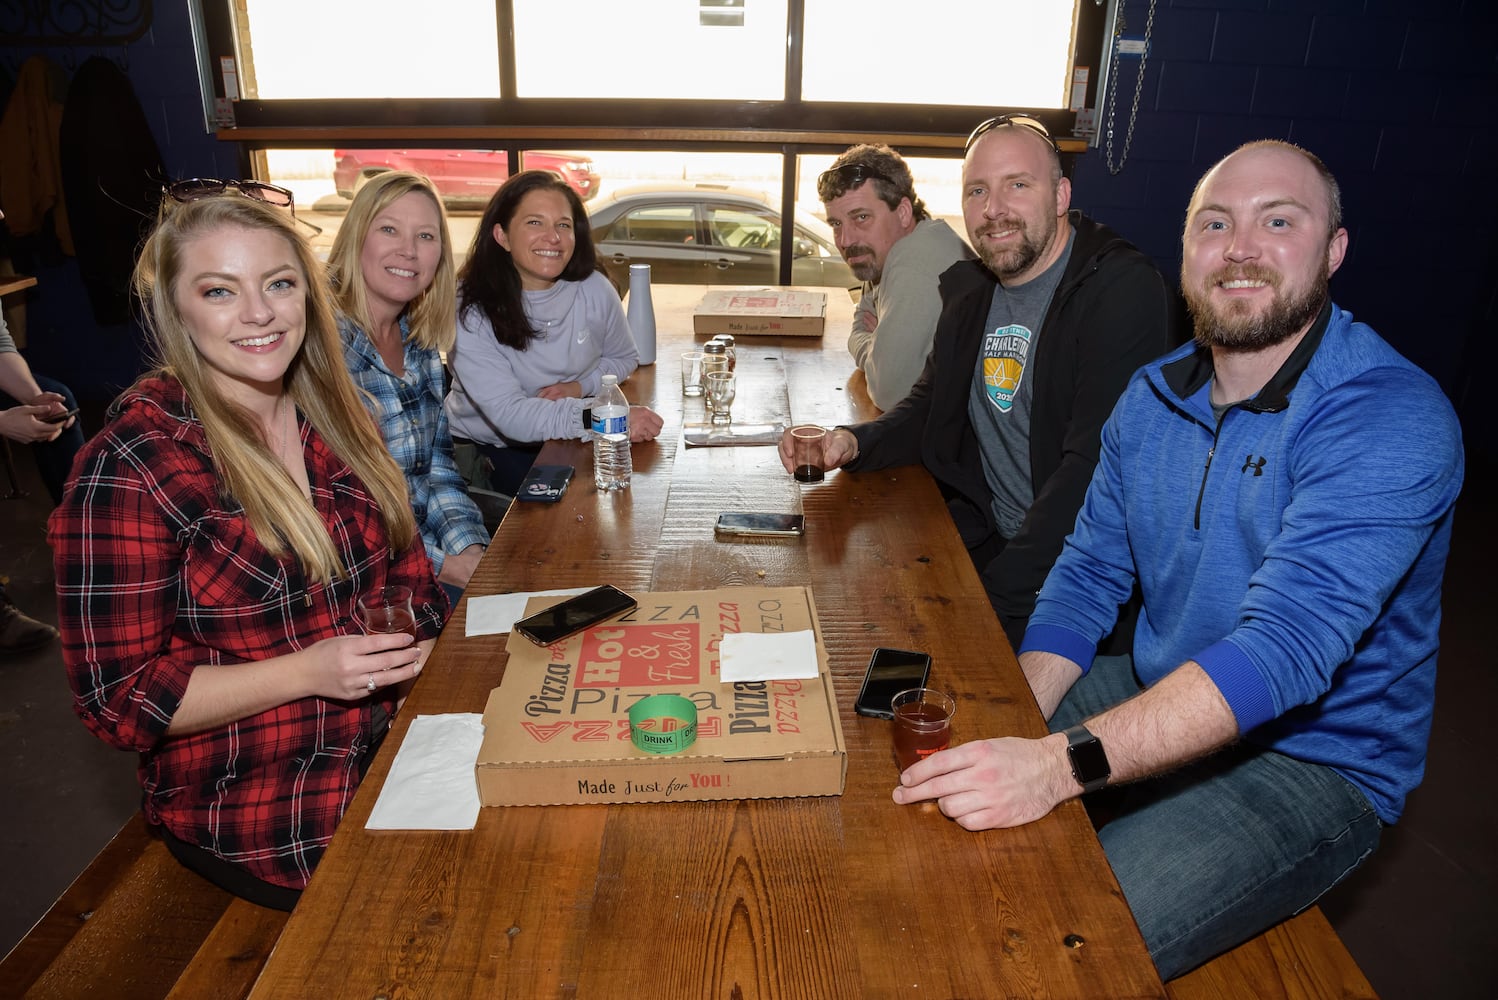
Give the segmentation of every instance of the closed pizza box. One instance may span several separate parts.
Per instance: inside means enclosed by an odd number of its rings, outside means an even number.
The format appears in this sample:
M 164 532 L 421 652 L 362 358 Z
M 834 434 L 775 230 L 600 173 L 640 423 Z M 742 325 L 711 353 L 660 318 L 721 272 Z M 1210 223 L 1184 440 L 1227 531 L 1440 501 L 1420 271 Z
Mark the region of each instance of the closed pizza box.
M 846 772 L 846 751 L 826 654 L 810 593 L 806 588 L 732 588 L 709 591 L 636 594 L 637 610 L 545 648 L 512 631 L 508 642 L 509 660 L 500 686 L 492 690 L 483 715 L 485 734 L 476 765 L 481 800 L 484 806 L 705 800 L 842 794 Z M 810 629 L 814 633 L 818 671 L 816 678 L 730 683 L 720 681 L 718 648 L 728 632 L 790 632 Z M 652 754 L 637 747 L 630 737 L 629 707 L 651 694 L 679 694 L 697 706 L 696 742 L 674 754 Z M 559 598 L 532 597 L 528 614 L 542 609 Z
M 710 290 L 694 311 L 694 332 L 701 335 L 731 334 L 735 336 L 820 336 L 824 333 L 827 303 L 826 292 L 770 288 L 758 289 L 731 288 Z

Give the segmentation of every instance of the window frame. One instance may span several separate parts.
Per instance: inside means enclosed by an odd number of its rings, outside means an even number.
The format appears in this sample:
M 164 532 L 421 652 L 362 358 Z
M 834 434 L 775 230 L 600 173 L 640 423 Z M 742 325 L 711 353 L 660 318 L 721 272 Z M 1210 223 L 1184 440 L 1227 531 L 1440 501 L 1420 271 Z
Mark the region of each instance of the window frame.
M 1062 151 L 1063 168 L 1069 175 L 1075 155 L 1097 143 L 1097 132 L 1078 136 L 1076 111 L 971 105 L 894 105 L 802 101 L 801 95 L 802 33 L 805 0 L 788 0 L 784 101 L 737 101 L 517 98 L 513 0 L 495 0 L 501 97 L 489 99 L 325 99 L 279 100 L 241 99 L 234 102 L 235 126 L 217 130 L 219 140 L 238 143 L 245 176 L 263 175 L 265 148 L 386 147 L 477 148 L 507 151 L 513 173 L 525 152 L 551 149 L 773 152 L 782 154 L 781 230 L 795 229 L 795 164 L 800 154 L 836 154 L 858 142 L 884 142 L 911 156 L 960 158 L 967 133 L 985 116 L 1021 110 L 1043 121 Z M 1093 59 L 1084 106 L 1096 108 L 1106 90 L 1109 59 L 1102 40 L 1114 29 L 1118 0 L 1077 0 L 1072 65 Z M 215 67 L 222 56 L 237 56 L 229 0 L 192 0 L 202 7 L 207 62 Z M 790 282 L 793 240 L 781 239 L 780 281 Z M 208 73 L 217 95 L 223 97 L 221 74 Z

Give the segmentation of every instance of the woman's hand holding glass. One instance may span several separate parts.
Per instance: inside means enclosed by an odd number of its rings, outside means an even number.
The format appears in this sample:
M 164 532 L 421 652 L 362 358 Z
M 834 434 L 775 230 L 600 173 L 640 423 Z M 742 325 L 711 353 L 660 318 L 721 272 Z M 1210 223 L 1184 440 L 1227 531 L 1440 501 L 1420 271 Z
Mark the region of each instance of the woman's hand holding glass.
M 406 631 L 339 636 L 318 641 L 306 650 L 311 667 L 313 694 L 339 700 L 358 700 L 369 696 L 382 688 L 407 682 L 418 676 L 424 663 L 425 651 Z

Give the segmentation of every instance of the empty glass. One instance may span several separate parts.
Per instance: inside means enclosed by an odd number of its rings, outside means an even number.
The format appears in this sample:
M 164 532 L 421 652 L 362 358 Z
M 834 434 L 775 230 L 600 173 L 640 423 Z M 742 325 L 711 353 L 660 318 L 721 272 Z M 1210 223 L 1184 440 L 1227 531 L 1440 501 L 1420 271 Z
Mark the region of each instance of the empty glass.
M 736 373 L 727 371 L 714 371 L 706 374 L 706 393 L 712 405 L 711 422 L 715 424 L 727 424 L 731 422 L 731 415 L 730 411 L 736 395 Z
M 704 354 L 700 351 L 687 351 L 680 354 L 681 364 L 681 375 L 682 395 L 686 397 L 701 397 L 704 391 L 703 380 L 703 364 Z

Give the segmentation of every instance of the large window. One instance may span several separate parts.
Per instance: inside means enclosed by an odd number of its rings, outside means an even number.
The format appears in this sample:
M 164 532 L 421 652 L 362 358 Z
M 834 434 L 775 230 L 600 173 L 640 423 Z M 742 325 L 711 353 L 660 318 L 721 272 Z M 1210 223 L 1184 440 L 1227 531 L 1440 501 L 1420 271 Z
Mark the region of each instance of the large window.
M 814 180 L 838 152 L 858 141 L 886 141 L 907 156 L 930 212 L 963 232 L 957 195 L 962 139 L 978 120 L 1003 109 L 1032 111 L 1044 120 L 1068 155 L 1084 149 L 1087 135 L 1075 132 L 1078 106 L 1094 106 L 1102 88 L 1102 40 L 1117 0 L 1044 0 L 983 4 L 960 0 L 881 5 L 849 0 L 425 0 L 417 18 L 409 4 L 369 0 L 353 7 L 294 0 L 192 0 L 206 14 L 205 81 L 217 98 L 233 85 L 234 127 L 220 136 L 241 141 L 247 172 L 293 188 L 299 214 L 324 231 L 316 242 L 327 246 L 357 185 L 383 169 L 413 169 L 433 177 L 449 208 L 461 257 L 486 199 L 507 175 L 526 166 L 550 170 L 573 186 L 600 221 L 625 189 L 651 184 L 682 196 L 675 204 L 634 202 L 610 238 L 605 267 L 648 257 L 694 281 L 772 280 L 840 284 L 848 277 L 821 217 Z M 648 228 L 662 232 L 677 225 L 673 240 L 642 238 Z
M 296 0 L 241 0 L 232 7 L 243 97 L 264 100 L 355 98 L 502 98 L 501 12 L 513 19 L 515 98 L 604 98 L 780 101 L 785 97 L 788 0 L 742 0 L 733 8 L 694 0 L 568 0 L 424 0 L 416 17 L 407 2 L 365 0 L 357 6 Z M 871 4 L 866 0 L 814 0 L 802 3 L 801 97 L 807 101 L 995 106 L 1058 110 L 1068 108 L 1077 12 L 1073 0 L 979 3 L 970 0 L 920 0 L 919 4 Z
M 301 0 L 240 0 L 233 6 L 238 68 L 243 97 L 264 100 L 351 98 L 495 98 L 501 94 L 495 6 L 492 0 L 424 0 L 418 5 L 372 0 L 354 4 Z
M 740 17 L 726 21 L 712 16 L 717 10 L 694 0 L 566 0 L 514 0 L 516 97 L 525 98 L 599 98 L 670 99 L 688 94 L 698 100 L 781 100 L 784 96 L 784 54 L 787 18 L 787 0 L 750 0 L 736 9 Z
M 802 97 L 812 101 L 877 102 L 914 105 L 939 104 L 1033 109 L 1067 109 L 1073 57 L 1074 5 L 1071 0 L 1028 0 L 1024 2 L 957 0 L 927 0 L 883 6 L 860 0 L 815 0 L 806 4 Z

